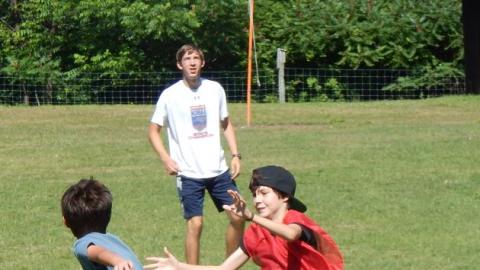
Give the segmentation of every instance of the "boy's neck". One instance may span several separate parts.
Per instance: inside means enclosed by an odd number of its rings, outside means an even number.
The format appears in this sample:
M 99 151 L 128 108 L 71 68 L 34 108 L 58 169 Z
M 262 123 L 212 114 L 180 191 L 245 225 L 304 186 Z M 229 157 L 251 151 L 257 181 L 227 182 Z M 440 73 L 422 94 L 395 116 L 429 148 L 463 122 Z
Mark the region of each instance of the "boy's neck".
M 92 231 L 88 230 L 90 231 L 84 231 L 80 233 L 77 235 L 75 235 L 77 239 L 79 239 L 91 233 L 107 234 L 106 233 L 106 231 L 98 231 L 94 230 Z
M 193 90 L 193 89 L 198 89 L 201 83 L 201 78 L 199 77 L 195 79 L 191 79 L 183 78 L 183 81 L 186 86 Z
M 288 207 L 284 206 L 286 207 L 279 208 L 277 212 L 273 214 L 272 219 L 272 221 L 279 223 L 283 223 L 283 221 L 288 211 Z

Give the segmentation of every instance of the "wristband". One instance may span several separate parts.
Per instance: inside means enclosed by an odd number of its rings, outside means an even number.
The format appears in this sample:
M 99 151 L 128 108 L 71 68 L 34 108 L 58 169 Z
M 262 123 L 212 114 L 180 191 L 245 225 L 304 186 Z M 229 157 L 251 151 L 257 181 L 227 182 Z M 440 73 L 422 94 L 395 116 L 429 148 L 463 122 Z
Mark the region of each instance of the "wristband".
M 245 218 L 246 220 L 250 222 L 254 220 L 253 219 L 255 215 L 253 212 L 250 218 Z
M 238 154 L 232 154 L 232 158 L 236 157 L 240 159 L 241 161 L 242 157 L 240 153 L 236 153 Z

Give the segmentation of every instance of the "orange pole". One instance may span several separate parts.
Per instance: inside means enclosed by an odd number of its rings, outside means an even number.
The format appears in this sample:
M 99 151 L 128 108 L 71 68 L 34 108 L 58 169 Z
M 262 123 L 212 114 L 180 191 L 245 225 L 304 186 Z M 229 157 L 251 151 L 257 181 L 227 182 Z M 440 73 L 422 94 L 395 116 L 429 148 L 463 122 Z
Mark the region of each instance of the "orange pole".
M 254 0 L 250 0 L 249 3 L 249 30 L 248 49 L 247 70 L 247 126 L 250 126 L 251 120 L 251 92 L 252 72 L 252 62 L 253 40 L 253 28 L 254 30 L 253 18 Z

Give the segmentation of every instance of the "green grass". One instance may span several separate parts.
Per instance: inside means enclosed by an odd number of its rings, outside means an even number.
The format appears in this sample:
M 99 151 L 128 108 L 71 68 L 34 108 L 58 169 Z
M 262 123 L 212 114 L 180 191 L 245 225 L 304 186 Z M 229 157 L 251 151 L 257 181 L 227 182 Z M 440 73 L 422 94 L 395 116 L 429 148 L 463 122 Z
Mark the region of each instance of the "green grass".
M 412 101 L 350 103 L 253 104 L 252 125 L 245 126 L 245 104 L 230 104 L 230 111 L 237 130 L 237 138 L 243 157 L 243 170 L 238 182 L 246 197 L 251 198 L 247 192 L 248 178 L 252 168 L 269 164 L 280 164 L 291 170 L 299 183 L 297 194 L 309 207 L 307 213 L 326 229 L 338 243 L 345 257 L 347 269 L 473 269 L 480 264 L 480 216 L 480 96 L 464 96 Z M 81 178 L 93 176 L 106 183 L 114 195 L 113 217 L 108 230 L 118 235 L 134 249 L 141 260 L 149 255 L 161 255 L 162 246 L 167 246 L 183 260 L 184 223 L 178 203 L 173 178 L 165 175 L 161 163 L 148 144 L 147 127 L 153 106 L 120 106 L 0 107 L 0 269 L 81 269 L 70 249 L 75 237 L 62 224 L 59 200 L 67 186 Z M 211 200 L 206 200 L 206 222 L 202 239 L 202 263 L 221 263 L 224 253 L 223 235 L 226 222 L 224 215 L 216 214 Z M 259 269 L 251 263 L 243 269 Z

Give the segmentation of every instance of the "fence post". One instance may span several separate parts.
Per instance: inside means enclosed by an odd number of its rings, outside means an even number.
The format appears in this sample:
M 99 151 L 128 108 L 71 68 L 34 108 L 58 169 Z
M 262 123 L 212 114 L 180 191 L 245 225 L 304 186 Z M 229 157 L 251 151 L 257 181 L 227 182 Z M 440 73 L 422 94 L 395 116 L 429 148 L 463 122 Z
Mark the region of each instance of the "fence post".
M 284 69 L 286 58 L 286 53 L 285 49 L 277 48 L 277 59 L 278 79 L 278 86 L 279 102 L 281 103 L 285 103 L 285 86 Z

